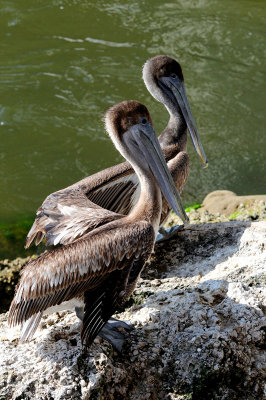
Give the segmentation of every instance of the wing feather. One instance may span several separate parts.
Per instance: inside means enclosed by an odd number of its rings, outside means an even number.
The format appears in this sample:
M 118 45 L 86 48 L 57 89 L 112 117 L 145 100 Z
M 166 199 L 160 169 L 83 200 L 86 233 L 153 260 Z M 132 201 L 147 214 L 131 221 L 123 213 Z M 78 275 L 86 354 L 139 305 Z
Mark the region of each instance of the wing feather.
M 138 179 L 131 167 L 129 163 L 123 163 L 90 176 L 66 188 L 50 194 L 44 201 L 42 205 L 37 211 L 36 218 L 27 236 L 25 246 L 26 248 L 30 246 L 35 239 L 35 245 L 39 244 L 46 236 L 48 245 L 65 244 L 71 243 L 96 227 L 115 218 L 115 213 L 118 213 L 119 206 L 123 215 L 127 214 L 134 204 L 137 199 L 131 198 L 138 184 Z M 108 209 L 114 212 L 108 214 Z
M 105 226 L 99 228 L 84 238 L 71 244 L 46 252 L 26 265 L 22 272 L 22 276 L 10 308 L 9 317 L 9 324 L 15 325 L 27 320 L 35 314 L 60 303 L 71 299 L 99 285 L 110 276 L 111 271 L 120 270 L 141 256 L 147 259 L 151 253 L 154 241 L 154 229 L 149 223 L 142 221 L 130 224 L 126 224 L 121 221 L 115 221 Z
M 29 341 L 33 336 L 41 320 L 43 312 L 38 312 L 38 313 L 34 315 L 28 320 L 24 323 L 22 328 L 20 341 L 23 342 Z
M 108 280 L 108 286 L 104 282 L 98 287 L 91 291 L 85 293 L 84 296 L 85 307 L 84 312 L 84 317 L 82 323 L 82 328 L 81 335 L 82 343 L 89 347 L 99 332 L 117 309 L 120 306 L 129 298 L 135 287 L 137 280 L 146 261 L 145 257 L 142 257 L 135 261 L 128 263 L 126 268 L 122 271 L 113 271 Z
M 135 205 L 138 199 L 139 195 L 139 182 L 136 174 L 131 173 L 133 174 L 122 177 L 111 183 L 87 193 L 87 196 L 89 200 L 104 208 L 120 214 L 127 215 Z
M 31 229 L 28 234 L 25 247 L 29 247 L 35 237 L 37 245 L 45 236 L 48 245 L 67 244 L 71 243 L 83 236 L 94 229 L 113 220 L 122 218 L 124 216 L 104 209 L 87 199 L 85 195 L 80 189 L 71 191 L 69 189 L 54 193 L 47 198 L 37 212 L 37 216 Z

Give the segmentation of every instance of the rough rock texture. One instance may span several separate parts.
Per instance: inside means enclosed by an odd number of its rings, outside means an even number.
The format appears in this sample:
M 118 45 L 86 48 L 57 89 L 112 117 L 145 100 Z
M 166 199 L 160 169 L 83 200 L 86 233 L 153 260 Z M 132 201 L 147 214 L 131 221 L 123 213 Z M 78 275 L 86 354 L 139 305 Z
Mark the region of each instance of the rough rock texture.
M 79 399 L 142 400 L 146 399 L 249 400 L 262 400 L 266 374 L 265 338 L 266 332 L 265 276 L 266 254 L 266 222 L 233 222 L 193 225 L 182 231 L 171 241 L 157 246 L 151 263 L 144 272 L 135 293 L 126 310 L 117 316 L 130 322 L 136 327 L 131 333 L 127 333 L 122 355 L 116 354 L 108 343 L 98 339 L 87 352 L 82 353 L 79 334 L 79 322 L 72 312 L 53 314 L 45 319 L 32 342 L 25 344 L 18 344 L 19 329 L 8 329 L 5 313 L 0 318 L 0 399 L 61 399 Z
M 200 208 L 192 209 L 187 213 L 191 224 L 199 223 L 235 221 L 235 220 L 242 221 L 251 221 L 266 220 L 266 195 L 248 196 L 236 196 L 233 192 L 220 190 L 208 194 L 204 200 Z M 181 223 L 177 216 L 172 213 L 169 217 L 166 226 L 170 226 Z
M 247 205 L 250 207 L 254 206 L 255 203 L 262 202 L 266 203 L 266 195 L 256 195 L 238 196 L 233 192 L 225 190 L 218 190 L 208 194 L 203 201 L 202 210 L 207 211 L 213 214 L 219 213 L 228 216 L 232 215 L 236 210 L 240 208 L 241 205 Z

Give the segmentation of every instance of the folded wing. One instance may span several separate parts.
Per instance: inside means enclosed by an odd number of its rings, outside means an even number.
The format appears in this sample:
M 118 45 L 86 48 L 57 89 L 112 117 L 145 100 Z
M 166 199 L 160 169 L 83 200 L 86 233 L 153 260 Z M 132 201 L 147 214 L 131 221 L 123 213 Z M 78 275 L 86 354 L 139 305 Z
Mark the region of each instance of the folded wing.
M 131 285 L 130 278 L 132 274 L 131 268 L 140 258 L 143 266 L 151 254 L 154 242 L 154 231 L 152 226 L 144 221 L 128 224 L 118 220 L 96 229 L 81 239 L 73 243 L 44 253 L 36 259 L 29 262 L 23 270 L 21 279 L 9 311 L 9 322 L 11 326 L 23 323 L 31 318 L 36 331 L 40 319 L 37 315 L 50 307 L 83 295 L 86 291 L 97 290 L 104 292 L 104 288 L 116 281 L 113 277 L 118 273 L 126 276 L 124 286 Z M 28 323 L 26 330 L 34 333 L 30 323 Z M 112 303 L 112 298 L 108 298 L 108 302 Z M 116 296 L 116 289 L 114 289 L 113 296 Z
M 139 181 L 128 163 L 123 163 L 86 178 L 69 187 L 51 194 L 46 198 L 42 205 L 37 211 L 36 218 L 27 236 L 25 247 L 29 247 L 35 239 L 36 246 L 46 237 L 47 241 L 47 245 L 68 244 L 73 242 L 103 223 L 107 223 L 112 219 L 118 219 L 122 217 L 114 215 L 116 213 L 127 215 L 134 206 L 137 201 L 139 194 Z
M 42 206 L 38 209 L 35 221 L 31 229 L 28 234 L 25 247 L 29 247 L 33 240 L 38 244 L 45 236 L 47 240 L 47 245 L 68 244 L 73 242 L 96 228 L 109 222 L 124 217 L 122 215 L 106 210 L 89 200 L 80 189 L 67 189 L 53 193 L 47 197 Z

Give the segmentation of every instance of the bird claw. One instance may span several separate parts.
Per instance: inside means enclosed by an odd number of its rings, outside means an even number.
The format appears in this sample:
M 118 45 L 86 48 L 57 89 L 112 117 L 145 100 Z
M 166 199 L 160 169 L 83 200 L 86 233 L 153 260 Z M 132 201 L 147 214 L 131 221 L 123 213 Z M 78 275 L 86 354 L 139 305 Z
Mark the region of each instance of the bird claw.
M 102 329 L 98 334 L 101 338 L 106 340 L 107 341 L 120 353 L 121 353 L 123 344 L 125 339 L 123 334 L 116 329 L 121 328 L 122 328 L 130 332 L 133 328 L 134 330 L 133 326 L 121 320 L 118 320 L 114 318 L 110 318 L 106 324 L 104 325 Z M 82 321 L 84 316 L 84 307 L 75 307 L 75 311 L 78 318 Z
M 120 353 L 121 353 L 123 344 L 125 339 L 124 335 L 116 329 L 121 327 L 127 331 L 131 331 L 133 328 L 133 326 L 128 324 L 123 321 L 117 320 L 113 318 L 111 318 L 104 326 L 100 332 L 98 333 L 98 337 L 99 336 L 107 341 Z
M 159 230 L 159 232 L 157 235 L 156 240 L 155 242 L 157 243 L 168 240 L 173 237 L 176 233 L 184 229 L 184 225 L 177 225 L 170 228 L 164 229 L 162 226 Z

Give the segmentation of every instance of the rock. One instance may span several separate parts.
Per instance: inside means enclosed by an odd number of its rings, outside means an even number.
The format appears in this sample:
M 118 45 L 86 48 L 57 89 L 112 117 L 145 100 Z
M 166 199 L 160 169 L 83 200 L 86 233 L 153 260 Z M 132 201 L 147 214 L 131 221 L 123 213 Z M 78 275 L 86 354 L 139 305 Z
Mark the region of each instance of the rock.
M 266 195 L 258 195 L 238 196 L 234 193 L 230 191 L 224 190 L 219 190 L 211 192 L 207 195 L 203 201 L 202 211 L 207 211 L 212 214 L 216 214 L 219 213 L 228 216 L 232 215 L 234 212 L 240 208 L 244 208 L 245 204 L 252 205 L 256 202 L 264 201 L 266 206 Z
M 31 343 L 18 344 L 19 329 L 8 329 L 6 313 L 0 316 L 0 399 L 85 399 L 115 399 L 150 400 L 155 399 L 262 400 L 266 374 L 265 337 L 266 333 L 265 276 L 266 253 L 265 248 L 266 222 L 234 222 L 192 225 L 177 234 L 173 240 L 157 245 L 151 263 L 143 273 L 134 295 L 134 304 L 129 302 L 124 312 L 116 316 L 129 321 L 136 328 L 129 333 L 125 332 L 126 340 L 121 354 L 116 354 L 108 343 L 98 338 L 88 351 L 82 352 L 80 340 L 80 324 L 75 315 L 69 311 L 47 316 Z
M 206 196 L 202 205 L 196 205 L 196 209 L 193 209 L 193 206 L 188 208 L 187 214 L 189 217 L 191 224 L 224 222 L 233 220 L 246 221 L 251 221 L 266 220 L 266 195 L 248 196 L 238 196 L 232 192 L 221 190 L 213 192 Z M 173 213 L 171 213 L 164 227 L 170 227 L 174 225 L 182 223 L 180 219 Z
M 19 273 L 20 271 L 30 258 L 31 257 L 25 258 L 18 258 L 12 261 L 6 260 L 0 261 L 0 297 L 1 299 L 0 312 L 6 311 L 8 309 L 9 305 L 12 300 L 14 293 L 15 287 L 19 279 L 20 274 Z

